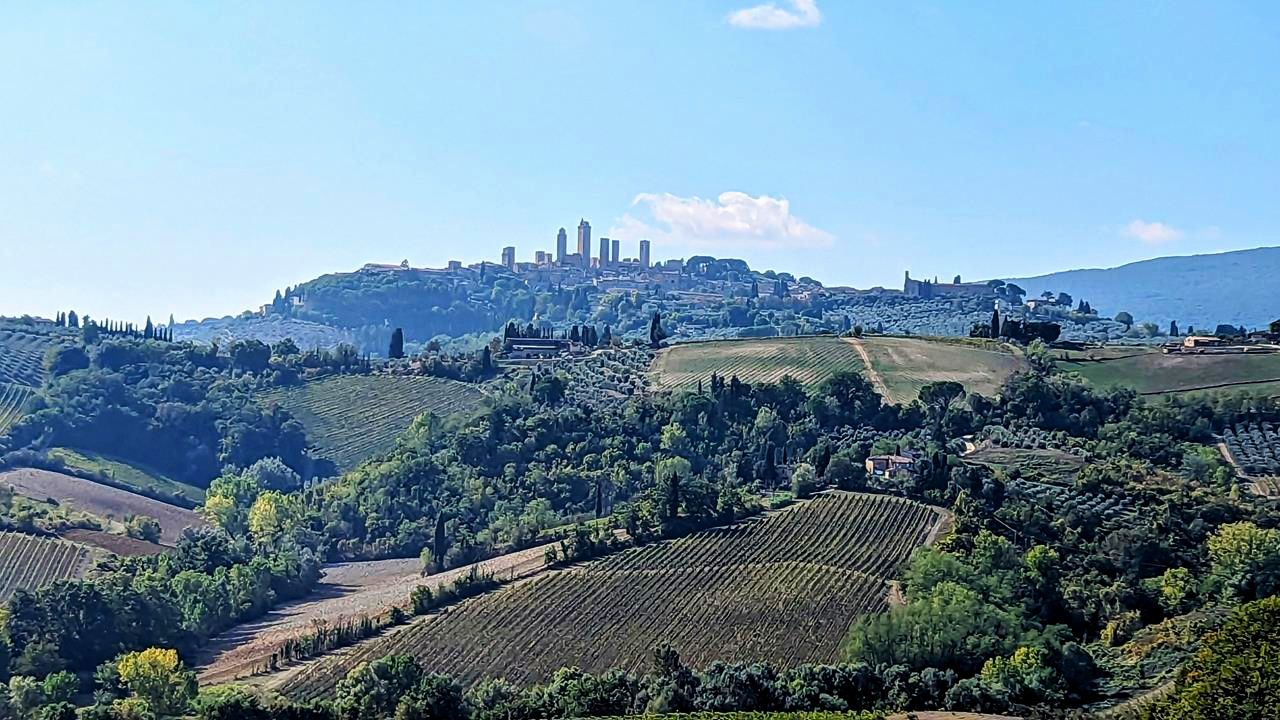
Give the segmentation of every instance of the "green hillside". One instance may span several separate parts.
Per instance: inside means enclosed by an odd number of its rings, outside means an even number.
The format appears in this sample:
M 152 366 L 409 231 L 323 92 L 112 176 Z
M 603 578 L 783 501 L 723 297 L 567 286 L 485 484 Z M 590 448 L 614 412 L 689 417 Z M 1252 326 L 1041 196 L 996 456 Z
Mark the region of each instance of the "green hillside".
M 177 481 L 156 470 L 137 463 L 90 451 L 67 448 L 54 448 L 49 451 L 49 457 L 60 460 L 69 468 L 104 476 L 112 481 L 147 496 L 160 498 L 175 497 L 191 505 L 203 503 L 205 493 L 202 489 Z
M 420 414 L 433 413 L 438 416 L 467 415 L 478 410 L 484 395 L 475 385 L 435 377 L 378 375 L 330 376 L 291 387 L 276 389 L 262 395 L 261 402 L 280 404 L 302 423 L 318 456 L 332 461 L 339 471 L 353 468 L 363 460 L 393 447 L 395 440 Z
M 1141 394 L 1162 394 L 1198 391 L 1213 392 L 1243 392 L 1270 395 L 1280 392 L 1280 353 L 1191 355 L 1187 354 L 1164 354 L 1157 349 L 1139 348 L 1109 348 L 1102 352 L 1067 353 L 1066 359 L 1058 359 L 1057 364 L 1060 369 L 1077 373 L 1093 384 L 1103 387 L 1129 387 Z

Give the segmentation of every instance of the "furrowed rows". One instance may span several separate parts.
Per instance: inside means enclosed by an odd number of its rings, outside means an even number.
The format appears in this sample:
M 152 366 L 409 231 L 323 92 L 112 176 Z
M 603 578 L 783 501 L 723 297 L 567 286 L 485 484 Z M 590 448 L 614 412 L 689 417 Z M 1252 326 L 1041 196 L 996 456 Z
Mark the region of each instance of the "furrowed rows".
M 76 545 L 64 541 L 12 532 L 0 532 L 0 599 L 6 599 L 19 589 L 34 589 L 57 580 L 78 576 L 88 556 L 87 551 Z
M 504 677 L 519 684 L 543 681 L 560 666 L 575 665 L 596 672 L 611 668 L 644 669 L 656 645 L 669 641 L 691 665 L 700 666 L 715 660 L 767 660 L 783 666 L 836 660 L 846 627 L 856 616 L 885 609 L 888 581 L 939 520 L 938 512 L 926 506 L 894 497 L 831 493 L 761 518 L 631 550 L 578 568 L 560 571 L 465 602 L 338 655 L 329 656 L 287 680 L 279 690 L 298 700 L 322 698 L 354 665 L 393 653 L 413 654 L 431 671 L 447 673 L 470 683 L 486 677 Z

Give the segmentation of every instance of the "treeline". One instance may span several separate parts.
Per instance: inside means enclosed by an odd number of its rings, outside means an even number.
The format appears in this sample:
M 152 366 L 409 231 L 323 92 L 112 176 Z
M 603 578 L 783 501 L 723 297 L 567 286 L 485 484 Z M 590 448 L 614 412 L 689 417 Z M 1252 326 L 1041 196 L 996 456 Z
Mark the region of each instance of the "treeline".
M 282 538 L 275 544 L 254 546 L 246 539 L 211 530 L 187 530 L 173 551 L 160 555 L 119 559 L 118 569 L 84 580 L 60 581 L 35 591 L 18 591 L 6 605 L 0 642 L 0 673 L 41 677 L 60 671 L 88 673 L 122 653 L 157 646 L 175 648 L 186 656 L 214 635 L 238 623 L 261 616 L 278 602 L 308 594 L 320 577 L 320 562 L 314 551 L 291 538 Z
M 513 321 L 505 325 L 503 337 L 504 341 L 514 339 L 562 339 L 592 347 L 608 346 L 613 344 L 613 334 L 611 326 L 605 325 L 602 333 L 593 325 L 582 325 L 574 324 L 569 329 L 557 334 L 553 327 L 546 325 L 536 327 L 531 322 L 523 328 Z
M 277 457 L 299 472 L 307 468 L 305 429 L 282 407 L 261 405 L 253 395 L 271 367 L 269 350 L 264 354 L 254 341 L 233 343 L 227 356 L 216 347 L 164 343 L 128 338 L 111 338 L 87 345 L 60 346 L 51 350 L 44 360 L 48 376 L 42 392 L 32 402 L 31 411 L 0 437 L 0 457 L 13 452 L 69 445 L 151 465 L 184 482 L 204 486 L 227 466 L 246 467 L 262 458 Z
M 75 328 L 80 329 L 87 342 L 95 342 L 100 335 L 117 336 L 172 342 L 172 327 L 154 325 L 149 315 L 146 319 L 145 324 L 140 328 L 132 323 L 107 319 L 96 320 L 85 314 L 82 319 L 74 310 L 56 313 L 53 324 L 58 327 Z
M 997 339 L 1006 339 L 1025 344 L 1038 340 L 1048 344 L 1058 340 L 1061 334 L 1061 327 L 1058 323 L 1033 321 L 1024 319 L 1017 319 L 1007 316 L 1001 317 L 998 309 L 992 311 L 992 319 L 987 323 L 975 323 L 970 331 L 970 337 Z

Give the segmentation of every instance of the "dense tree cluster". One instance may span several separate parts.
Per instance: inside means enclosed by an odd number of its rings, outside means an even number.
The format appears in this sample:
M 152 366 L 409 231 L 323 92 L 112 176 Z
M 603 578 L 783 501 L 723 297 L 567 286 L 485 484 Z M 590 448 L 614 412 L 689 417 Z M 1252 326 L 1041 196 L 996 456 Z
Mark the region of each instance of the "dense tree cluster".
M 112 338 L 87 346 L 56 347 L 45 359 L 51 377 L 29 413 L 0 437 L 0 453 L 62 445 L 107 453 L 155 467 L 191 484 L 205 485 L 226 466 L 245 467 L 262 458 L 278 457 L 295 469 L 304 469 L 306 440 L 302 426 L 281 408 L 259 404 L 252 394 L 262 380 L 257 374 L 270 370 L 270 349 L 256 341 L 236 342 L 225 356 L 217 348 Z
M 127 658 L 152 646 L 176 648 L 184 655 L 215 633 L 306 591 L 316 580 L 319 559 L 421 556 L 432 570 L 456 566 L 511 548 L 529 546 L 551 528 L 606 515 L 639 542 L 741 517 L 759 507 L 765 493 L 789 489 L 801 498 L 826 486 L 901 494 L 952 509 L 955 527 L 943 544 L 918 552 L 903 575 L 904 603 L 849 630 L 847 665 L 785 669 L 721 664 L 696 672 L 662 651 L 650 675 L 561 673 L 542 688 L 517 689 L 495 681 L 464 691 L 400 657 L 358 668 L 328 709 L 264 708 L 258 698 L 224 690 L 195 699 L 196 712 L 282 713 L 281 717 L 519 717 L 708 709 L 950 708 L 1001 712 L 1035 705 L 1076 705 L 1094 699 L 1109 668 L 1097 649 L 1121 647 L 1141 629 L 1212 605 L 1249 603 L 1280 591 L 1280 538 L 1274 504 L 1239 501 L 1232 474 L 1207 446 L 1228 425 L 1280 420 L 1275 402 L 1243 397 L 1148 400 L 1128 390 L 1098 390 L 1039 361 L 1038 345 L 1028 352 L 1033 368 L 1010 379 L 994 398 L 967 394 L 955 382 L 927 385 L 913 404 L 888 406 L 859 373 L 840 374 L 811 389 L 793 380 L 755 385 L 716 375 L 696 392 L 636 396 L 599 408 L 566 400 L 561 375 L 541 372 L 511 384 L 483 414 L 462 422 L 421 416 L 391 450 L 330 483 L 302 487 L 304 436 L 288 414 L 250 402 L 250 392 L 305 367 L 307 354 L 294 347 L 237 342 L 228 351 L 110 338 L 50 354 L 46 399 L 3 440 L 13 449 L 51 443 L 105 449 L 211 484 L 202 512 L 221 530 L 186 537 L 172 555 L 127 561 L 97 577 L 15 596 L 3 618 L 7 664 L 22 692 L 59 696 L 58 670 L 88 671 L 108 661 L 118 675 L 113 703 L 183 704 L 191 698 L 181 667 L 156 654 Z M 960 451 L 971 434 L 992 427 L 1088 455 L 1063 500 L 1049 502 L 1017 473 L 963 461 Z M 608 550 L 599 537 L 573 533 L 554 559 L 575 561 Z M 872 477 L 862 468 L 868 455 L 909 455 L 911 472 Z M 362 364 L 353 349 L 326 362 Z M 1121 518 L 1098 511 L 1103 501 L 1128 513 Z M 1191 696 L 1202 673 L 1182 683 Z

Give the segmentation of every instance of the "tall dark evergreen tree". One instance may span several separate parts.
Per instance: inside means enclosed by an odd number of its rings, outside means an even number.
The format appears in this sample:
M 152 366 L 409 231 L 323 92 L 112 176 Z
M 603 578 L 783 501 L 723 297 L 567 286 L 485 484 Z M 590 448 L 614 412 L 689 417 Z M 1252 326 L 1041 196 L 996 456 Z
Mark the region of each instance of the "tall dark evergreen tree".
M 990 326 L 990 337 L 994 339 L 1000 337 L 1001 330 L 1001 326 L 1000 322 L 1001 320 L 998 308 L 994 308 L 993 311 Z
M 399 359 L 405 357 L 404 348 L 404 343 L 403 330 L 397 327 L 393 331 L 388 352 L 388 357 L 392 359 Z
M 1179 329 L 1176 321 L 1171 321 L 1169 329 L 1169 336 L 1175 337 L 1179 335 Z
M 144 338 L 149 340 L 155 338 L 155 333 L 153 324 L 149 315 L 148 314 L 143 332 Z

